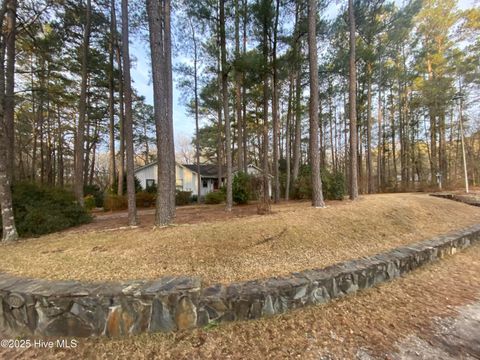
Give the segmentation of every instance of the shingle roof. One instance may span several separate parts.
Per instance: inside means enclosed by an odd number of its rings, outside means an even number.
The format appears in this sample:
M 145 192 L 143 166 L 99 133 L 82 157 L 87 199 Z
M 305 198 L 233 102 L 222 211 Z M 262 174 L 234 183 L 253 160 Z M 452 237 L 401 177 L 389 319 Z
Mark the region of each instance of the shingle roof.
M 218 166 L 215 164 L 200 164 L 200 174 L 202 177 L 213 178 L 218 178 Z M 181 164 L 177 163 L 177 165 L 183 166 L 196 173 L 197 171 L 197 164 Z M 155 161 L 148 164 L 135 169 L 135 173 L 141 170 L 157 164 L 157 162 Z M 225 177 L 227 170 L 226 166 L 223 166 L 222 171 L 222 176 Z M 256 168 L 259 172 L 263 172 L 262 169 L 254 165 L 250 164 L 249 166 Z M 232 168 L 233 172 L 236 173 L 236 168 Z M 269 177 L 272 177 L 272 174 L 268 174 Z
M 218 166 L 214 164 L 202 164 L 204 165 L 200 165 L 200 175 L 204 177 L 209 177 L 214 178 L 218 177 Z M 182 166 L 186 167 L 192 171 L 197 172 L 197 165 L 195 164 L 182 164 Z M 222 167 L 222 175 L 226 175 L 226 167 Z

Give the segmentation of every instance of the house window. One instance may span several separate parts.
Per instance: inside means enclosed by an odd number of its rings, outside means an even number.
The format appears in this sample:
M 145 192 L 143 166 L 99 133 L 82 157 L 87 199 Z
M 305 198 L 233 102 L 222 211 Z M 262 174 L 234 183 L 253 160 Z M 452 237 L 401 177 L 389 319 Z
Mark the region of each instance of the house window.
M 183 181 L 183 179 L 181 179 L 177 178 L 176 181 L 176 189 L 178 190 L 182 190 L 184 186 Z
M 147 189 L 152 187 L 155 186 L 155 180 L 153 179 L 147 179 L 146 182 L 146 187 Z
M 208 187 L 208 183 L 207 180 L 203 180 L 202 182 L 203 188 L 207 188 Z

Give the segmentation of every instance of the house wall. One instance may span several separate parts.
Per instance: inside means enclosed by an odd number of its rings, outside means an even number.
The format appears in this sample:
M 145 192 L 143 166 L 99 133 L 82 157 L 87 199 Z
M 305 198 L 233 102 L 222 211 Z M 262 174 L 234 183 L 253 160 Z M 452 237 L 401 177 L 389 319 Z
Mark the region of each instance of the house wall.
M 201 194 L 201 196 L 204 196 L 214 190 L 214 180 L 209 178 L 205 178 L 207 179 L 202 179 Z M 203 182 L 205 181 L 207 186 L 206 187 L 202 186 L 204 185 Z
M 263 172 L 256 167 L 252 165 L 248 165 L 247 170 L 247 174 L 253 176 L 262 176 Z M 268 191 L 270 198 L 272 195 L 272 179 L 273 178 L 269 177 L 268 184 Z
M 146 183 L 147 179 L 154 179 L 156 184 L 157 182 L 157 165 L 153 165 L 145 168 L 140 169 L 140 170 L 135 172 L 135 176 L 137 177 L 140 182 L 141 187 L 146 190 Z
M 176 186 L 178 190 L 185 191 L 191 191 L 193 195 L 197 195 L 197 174 L 191 170 L 176 163 Z M 141 169 L 135 172 L 135 175 L 138 179 L 143 189 L 146 189 L 147 185 L 147 180 L 152 179 L 157 183 L 157 165 L 154 165 Z M 203 186 L 203 180 L 202 182 L 201 195 L 203 196 L 212 191 L 213 191 L 213 180 L 207 178 L 207 186 L 205 189 Z
M 177 164 L 177 182 L 182 182 L 183 184 L 182 191 L 191 191 L 193 196 L 198 194 L 197 179 L 198 181 L 197 173 L 185 167 L 179 166 Z M 209 178 L 201 178 L 201 196 L 204 196 L 215 189 L 213 185 L 214 180 Z M 207 187 L 203 187 L 205 180 Z
M 185 191 L 191 191 L 193 195 L 197 195 L 197 173 L 179 164 L 176 164 L 176 185 L 178 190 Z M 157 164 L 140 169 L 134 173 L 138 179 L 143 189 L 146 189 L 147 185 L 147 180 L 152 179 L 157 183 Z M 201 197 L 215 190 L 214 189 L 214 179 L 210 178 L 202 178 L 201 189 Z M 247 174 L 255 176 L 261 176 L 262 174 L 261 170 L 250 164 L 247 168 Z M 272 179 L 269 177 L 269 196 L 272 196 Z M 207 187 L 202 186 L 205 179 Z

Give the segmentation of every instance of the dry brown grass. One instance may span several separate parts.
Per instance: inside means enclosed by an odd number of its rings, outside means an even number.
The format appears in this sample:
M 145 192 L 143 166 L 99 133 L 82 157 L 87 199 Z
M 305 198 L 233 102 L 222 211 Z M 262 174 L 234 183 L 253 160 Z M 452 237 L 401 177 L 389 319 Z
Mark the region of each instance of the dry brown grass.
M 392 282 L 334 301 L 325 305 L 303 308 L 284 315 L 252 321 L 225 324 L 209 330 L 205 329 L 169 334 L 149 334 L 121 339 L 81 339 L 79 348 L 71 350 L 58 349 L 54 350 L 31 349 L 24 351 L 0 350 L 0 358 L 11 359 L 194 359 L 320 359 L 323 354 L 331 354 L 330 359 L 354 359 L 359 348 L 363 348 L 380 359 L 391 359 L 386 354 L 395 350 L 395 343 L 405 337 L 412 334 L 428 340 L 433 318 L 455 315 L 455 307 L 480 300 L 480 294 L 478 286 L 480 269 L 480 246 L 477 245 L 456 255 L 427 266 Z
M 109 231 L 92 230 L 88 231 L 71 231 L 28 240 L 12 245 L 0 246 L 0 270 L 25 276 L 58 279 L 108 280 L 121 279 L 155 278 L 165 275 L 189 274 L 201 276 L 205 282 L 228 282 L 284 274 L 309 268 L 321 267 L 347 259 L 370 255 L 404 244 L 427 239 L 433 236 L 478 223 L 480 219 L 480 209 L 460 203 L 419 194 L 386 194 L 366 196 L 355 202 L 346 201 L 324 209 L 313 209 L 306 203 L 281 204 L 273 207 L 274 214 L 267 216 L 251 216 L 207 223 L 187 224 L 156 230 L 146 228 Z

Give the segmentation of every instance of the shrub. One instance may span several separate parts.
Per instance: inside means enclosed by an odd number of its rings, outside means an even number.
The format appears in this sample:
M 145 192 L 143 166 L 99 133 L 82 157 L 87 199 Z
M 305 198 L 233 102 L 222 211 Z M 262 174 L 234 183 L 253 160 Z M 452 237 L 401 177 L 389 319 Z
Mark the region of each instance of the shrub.
M 84 196 L 86 196 L 90 195 L 94 197 L 95 205 L 95 207 L 103 207 L 103 201 L 104 195 L 102 191 L 98 185 L 94 184 L 90 185 L 85 185 L 84 188 Z
M 150 207 L 155 206 L 156 194 L 147 192 L 145 191 L 141 191 L 136 194 L 136 206 L 140 208 L 146 208 Z
M 124 210 L 128 208 L 128 204 L 127 197 L 125 196 L 121 196 L 114 194 L 107 194 L 104 199 L 104 209 L 105 211 L 109 211 Z
M 190 202 L 193 203 L 197 203 L 198 201 L 198 195 L 192 195 L 190 198 Z M 200 202 L 202 199 L 202 197 L 200 197 Z
M 151 193 L 156 194 L 157 192 L 157 186 L 156 184 L 152 184 L 154 185 L 147 186 L 145 190 L 147 193 Z
M 128 197 L 125 195 L 119 196 L 115 194 L 106 194 L 104 201 L 104 211 L 113 211 L 124 210 L 128 209 Z M 139 208 L 146 208 L 150 207 L 155 206 L 156 198 L 156 194 L 145 192 L 147 191 L 141 191 L 136 194 L 136 206 Z
M 263 187 L 264 181 L 263 176 L 259 175 L 255 176 L 250 176 L 250 182 L 252 191 L 251 194 L 251 199 L 258 200 L 262 199 L 263 193 Z
M 205 204 L 219 204 L 225 201 L 225 194 L 221 191 L 215 191 L 208 193 L 205 197 Z
M 190 204 L 192 192 L 190 191 L 183 191 L 177 190 L 176 193 L 175 202 L 177 206 L 187 205 Z
M 345 181 L 343 173 L 339 172 L 330 172 L 326 170 L 321 170 L 322 189 L 323 195 L 325 200 L 343 200 L 345 193 Z M 295 199 L 310 199 L 312 195 L 311 178 L 311 171 L 309 166 L 303 166 L 300 170 L 298 177 L 293 185 L 292 196 Z
M 243 172 L 237 172 L 234 177 L 232 185 L 232 189 L 233 201 L 238 204 L 247 204 L 252 197 L 252 187 L 251 180 L 249 175 Z
M 323 192 L 325 199 L 330 200 L 343 200 L 346 191 L 345 186 L 345 181 L 344 174 L 340 172 L 331 172 L 325 171 L 321 173 L 321 175 L 323 188 Z
M 95 198 L 93 195 L 88 195 L 84 197 L 84 206 L 87 211 L 91 211 L 92 210 L 96 207 L 96 203 Z
M 297 199 L 310 199 L 312 194 L 311 179 L 311 171 L 309 166 L 302 166 L 300 169 L 299 174 L 296 180 L 294 181 L 292 189 L 292 198 Z
M 136 193 L 142 191 L 142 187 L 140 182 L 138 178 L 135 175 L 134 179 L 135 185 L 135 191 Z M 126 173 L 123 177 L 123 193 L 126 194 L 127 192 L 127 180 Z M 118 176 L 117 176 L 113 185 L 113 188 L 109 190 L 112 191 L 110 192 L 116 193 L 118 188 Z
M 34 236 L 46 234 L 61 230 L 91 221 L 91 217 L 86 210 L 77 203 L 72 192 L 60 188 L 46 187 L 31 183 L 19 183 L 12 185 L 12 192 L 13 206 L 17 229 L 21 236 Z

